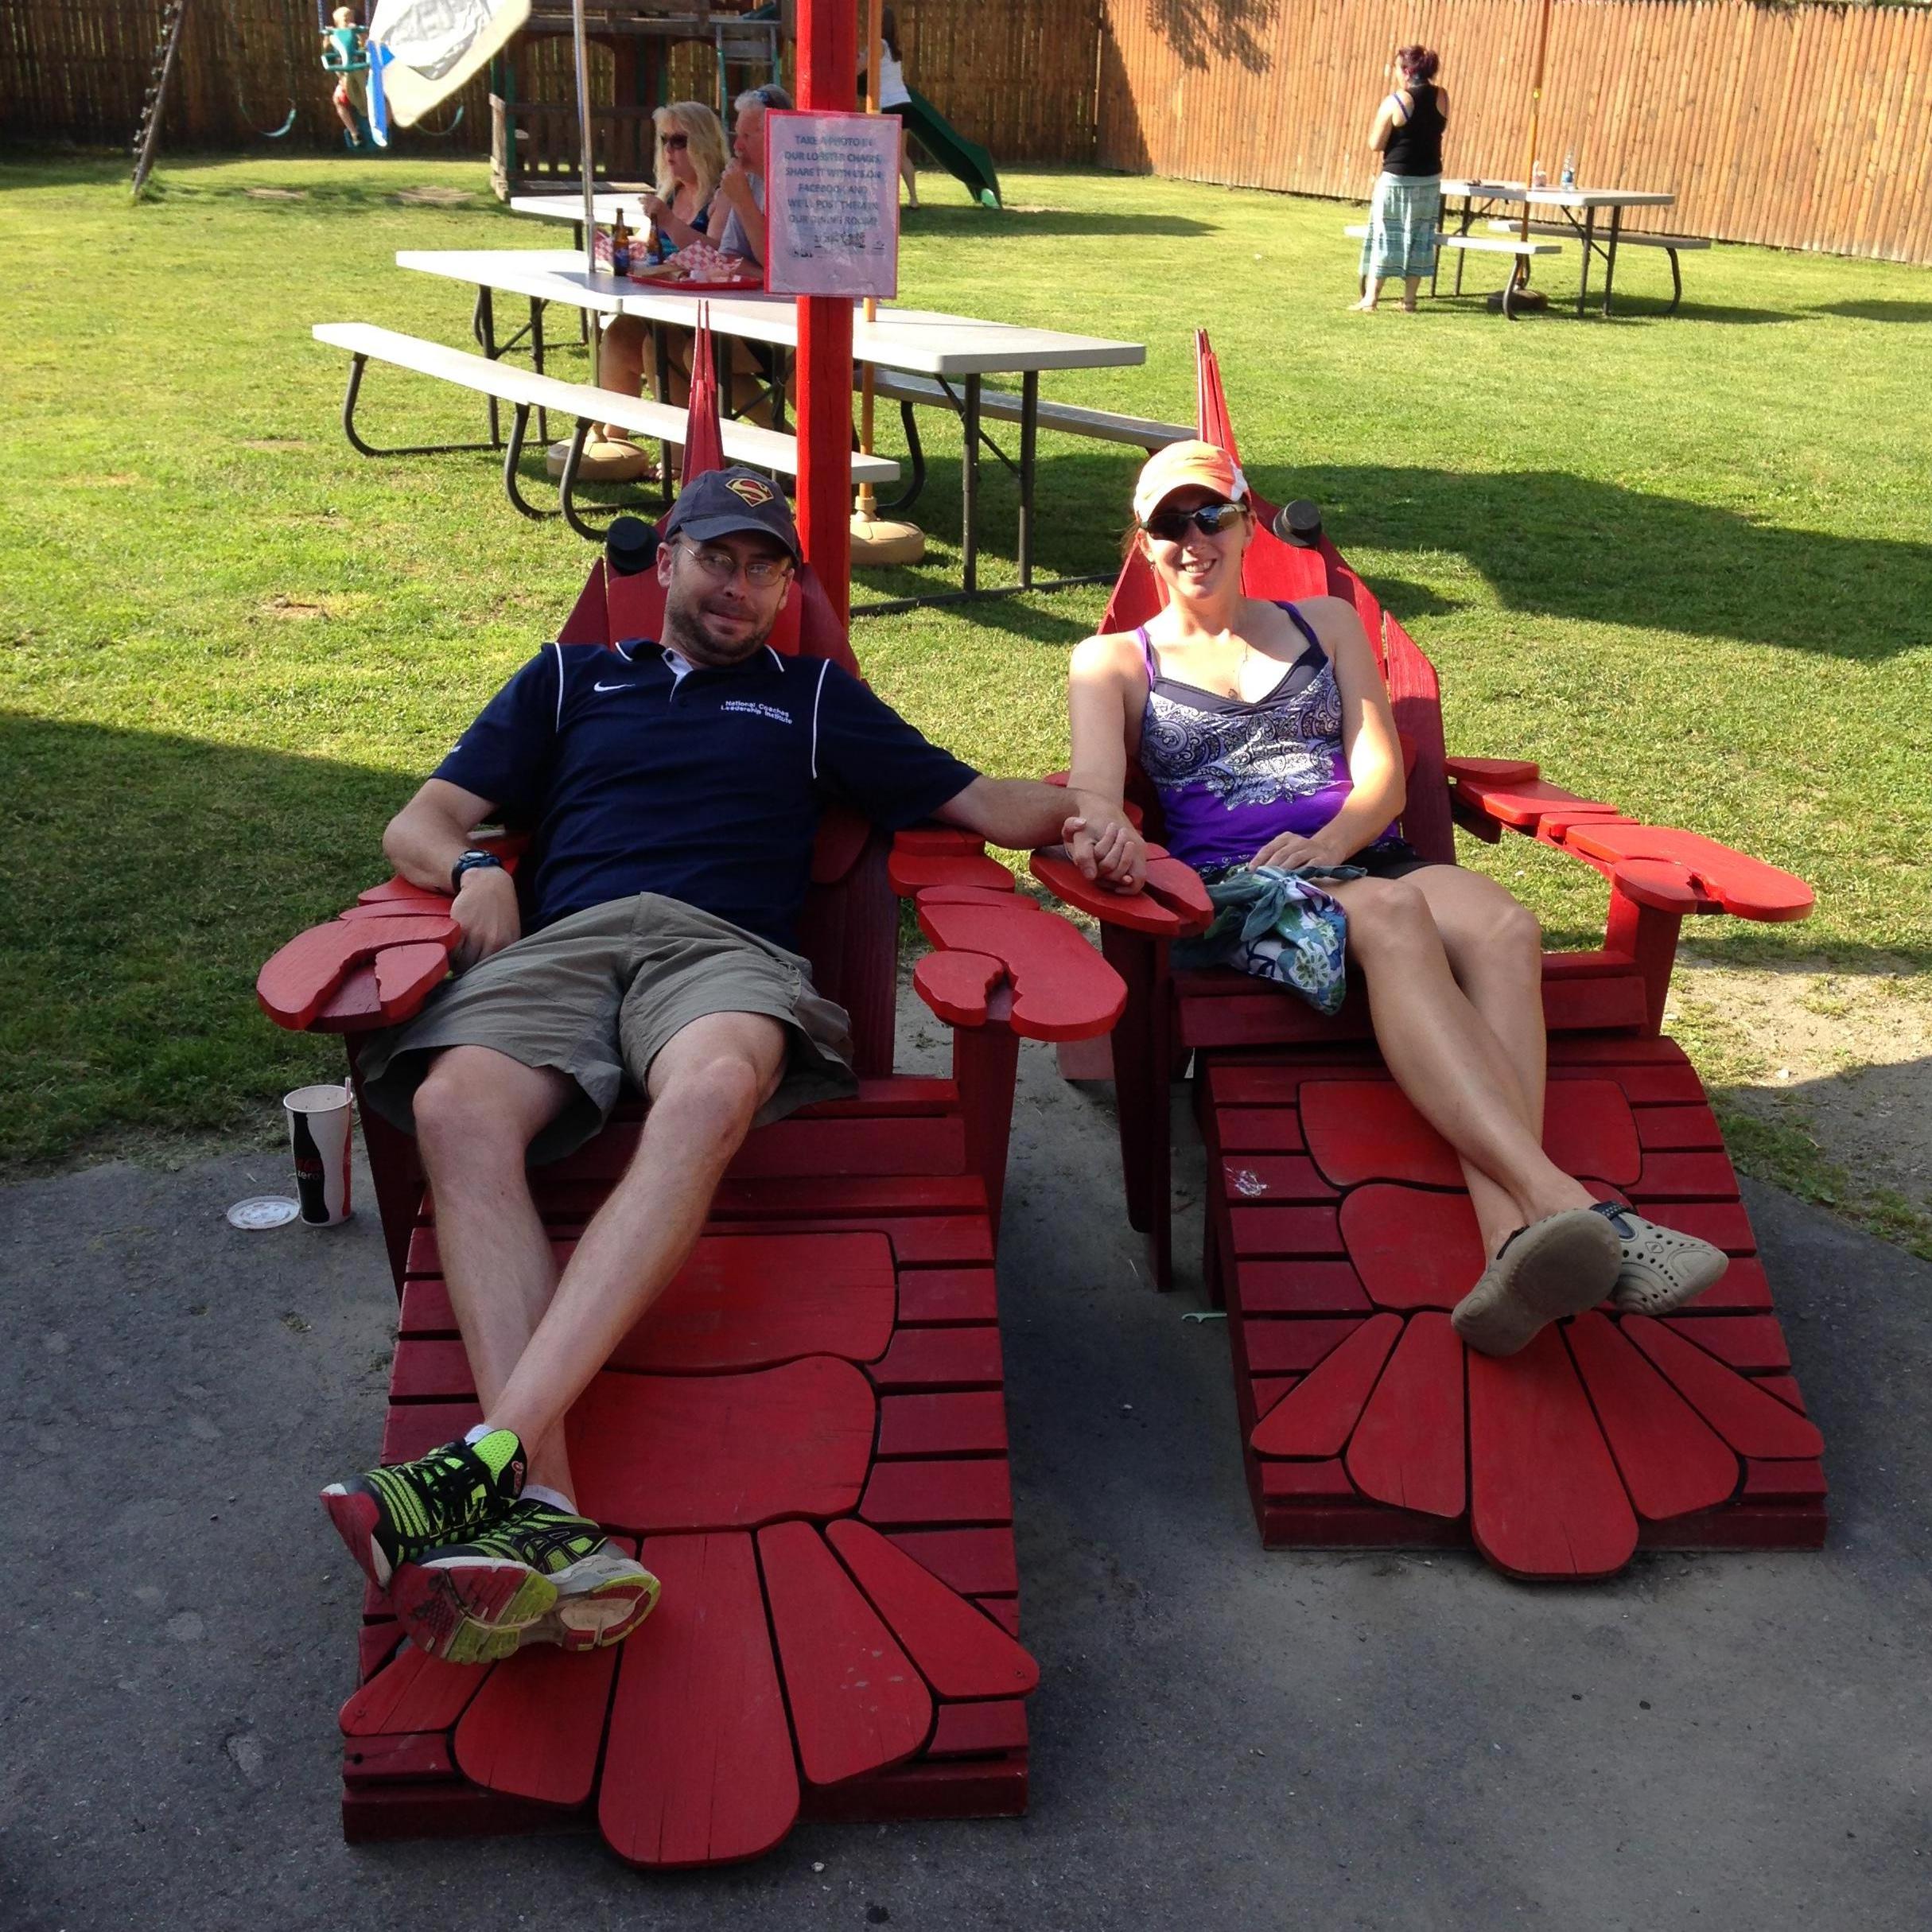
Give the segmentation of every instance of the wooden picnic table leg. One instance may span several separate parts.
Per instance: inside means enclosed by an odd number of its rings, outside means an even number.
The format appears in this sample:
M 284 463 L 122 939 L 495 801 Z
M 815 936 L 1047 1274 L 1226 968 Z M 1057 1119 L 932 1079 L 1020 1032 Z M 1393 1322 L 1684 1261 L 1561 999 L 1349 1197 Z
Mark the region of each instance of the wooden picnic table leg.
M 977 590 L 978 496 L 979 445 L 981 432 L 981 376 L 976 372 L 966 376 L 962 415 L 963 444 L 961 480 L 962 506 L 962 588 L 970 595 Z
M 1611 316 L 1614 277 L 1620 227 L 1622 209 L 1621 204 L 1612 207 L 1606 264 L 1602 313 L 1606 318 Z
M 1583 230 L 1581 274 L 1576 313 L 1580 319 L 1585 313 L 1591 259 L 1594 247 L 1595 206 L 1592 205 L 1585 208 Z
M 1034 369 L 1023 372 L 1018 490 L 1017 557 L 1020 589 L 1030 589 L 1032 580 L 1032 548 L 1033 525 L 1033 501 L 1036 472 L 1036 444 L 1039 395 L 1039 372 Z

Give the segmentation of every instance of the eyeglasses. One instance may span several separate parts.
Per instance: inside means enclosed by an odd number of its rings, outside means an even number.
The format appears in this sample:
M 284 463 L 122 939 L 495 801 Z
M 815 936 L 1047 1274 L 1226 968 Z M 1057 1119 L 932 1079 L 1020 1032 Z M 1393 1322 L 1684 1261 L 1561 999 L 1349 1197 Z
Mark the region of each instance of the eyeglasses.
M 684 133 L 675 133 L 659 136 L 660 144 L 667 152 L 688 149 L 690 138 Z
M 682 546 L 702 573 L 720 584 L 727 583 L 741 569 L 748 584 L 754 589 L 768 589 L 785 580 L 791 573 L 790 559 L 760 556 L 741 561 L 731 552 L 718 548 L 698 546 L 686 542 Z
M 1244 504 L 1220 500 L 1201 505 L 1191 511 L 1160 511 L 1145 520 L 1141 527 L 1149 536 L 1163 542 L 1178 543 L 1184 541 L 1191 528 L 1206 536 L 1217 535 L 1245 514 Z

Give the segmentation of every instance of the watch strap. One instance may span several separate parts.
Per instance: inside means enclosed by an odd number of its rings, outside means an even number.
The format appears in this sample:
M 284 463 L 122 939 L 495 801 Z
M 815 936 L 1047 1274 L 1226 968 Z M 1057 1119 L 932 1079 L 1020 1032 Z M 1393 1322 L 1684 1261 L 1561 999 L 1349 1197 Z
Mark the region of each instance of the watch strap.
M 464 876 L 470 871 L 484 869 L 503 869 L 503 862 L 499 854 L 481 849 L 471 849 L 465 851 L 452 867 L 451 885 L 453 893 L 460 890 Z

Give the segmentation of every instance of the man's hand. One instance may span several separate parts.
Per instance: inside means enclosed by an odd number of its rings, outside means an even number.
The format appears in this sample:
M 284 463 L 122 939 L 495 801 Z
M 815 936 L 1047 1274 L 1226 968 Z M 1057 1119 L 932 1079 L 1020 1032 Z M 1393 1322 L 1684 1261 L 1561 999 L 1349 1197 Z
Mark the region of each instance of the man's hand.
M 1269 841 L 1259 849 L 1250 863 L 1253 869 L 1266 867 L 1289 870 L 1303 868 L 1333 868 L 1346 864 L 1351 855 L 1345 849 L 1346 839 L 1335 835 L 1330 826 L 1322 828 L 1311 836 L 1286 832 Z
M 1121 892 L 1137 892 L 1144 886 L 1147 859 L 1145 845 L 1125 815 L 1096 814 L 1097 824 L 1083 814 L 1067 817 L 1061 830 L 1069 858 L 1084 877 Z
M 515 881 L 503 868 L 477 866 L 465 873 L 452 907 L 452 914 L 463 930 L 464 937 L 452 957 L 453 969 L 459 974 L 516 941 L 521 937 L 520 915 Z
M 748 175 L 741 163 L 733 157 L 728 164 L 719 180 L 717 192 L 724 196 L 727 201 L 742 212 L 748 204 L 755 206 Z

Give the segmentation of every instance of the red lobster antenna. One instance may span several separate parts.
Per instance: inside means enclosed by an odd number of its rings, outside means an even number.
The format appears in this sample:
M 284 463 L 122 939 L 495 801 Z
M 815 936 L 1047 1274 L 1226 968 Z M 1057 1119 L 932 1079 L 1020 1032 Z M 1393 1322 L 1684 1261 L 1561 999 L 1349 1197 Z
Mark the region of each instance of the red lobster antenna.
M 1240 457 L 1226 406 L 1217 359 L 1205 328 L 1196 328 L 1195 336 L 1197 363 L 1197 411 L 1196 433 L 1199 439 L 1226 450 L 1238 465 Z
M 687 488 L 696 476 L 725 467 L 722 444 L 720 403 L 709 317 L 709 302 L 700 302 L 693 340 L 687 407 L 687 424 L 682 472 L 682 484 Z

